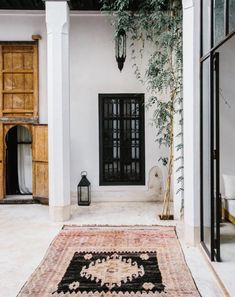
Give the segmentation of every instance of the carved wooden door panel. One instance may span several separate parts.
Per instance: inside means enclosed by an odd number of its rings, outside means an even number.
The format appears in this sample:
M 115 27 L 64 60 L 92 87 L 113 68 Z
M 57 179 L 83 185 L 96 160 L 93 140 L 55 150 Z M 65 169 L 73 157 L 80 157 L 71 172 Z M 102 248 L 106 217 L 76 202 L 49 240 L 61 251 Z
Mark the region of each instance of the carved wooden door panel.
M 4 197 L 4 147 L 3 130 L 3 124 L 0 123 L 0 199 L 3 199 Z
M 37 44 L 23 44 L 25 45 L 0 44 L 0 117 L 7 118 L 38 118 L 38 48 Z
M 43 203 L 48 204 L 49 193 L 48 188 L 48 125 L 34 125 L 33 128 L 33 184 L 33 197 L 39 200 Z

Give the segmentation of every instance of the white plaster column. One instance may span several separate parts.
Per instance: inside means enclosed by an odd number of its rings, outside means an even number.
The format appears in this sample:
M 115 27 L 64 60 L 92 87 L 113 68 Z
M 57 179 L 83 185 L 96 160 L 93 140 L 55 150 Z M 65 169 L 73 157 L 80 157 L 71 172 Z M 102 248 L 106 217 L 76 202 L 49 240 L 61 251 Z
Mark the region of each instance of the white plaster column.
M 184 209 L 185 239 L 188 244 L 196 244 L 199 242 L 200 228 L 200 85 L 199 81 L 200 67 L 200 1 L 196 0 L 183 0 L 183 97 L 184 119 Z
M 47 46 L 47 59 L 48 105 L 49 157 L 49 206 L 50 216 L 53 221 L 64 221 L 70 219 L 70 205 L 71 203 L 70 192 L 70 113 L 69 86 L 70 82 L 69 75 L 69 9 L 67 1 L 48 1 L 46 3 Z
M 173 173 L 173 197 L 174 215 L 174 219 L 176 220 L 180 220 L 181 218 L 183 198 L 184 193 L 181 189 L 183 188 L 183 181 L 178 181 L 179 178 L 183 176 L 184 173 L 182 168 L 183 164 L 182 155 L 183 157 L 183 151 L 182 149 L 178 149 L 178 145 L 181 145 L 183 142 L 183 136 L 182 138 L 183 129 L 182 125 L 179 124 L 180 120 L 182 120 L 182 114 L 178 113 L 177 112 L 174 116 L 174 152 Z M 180 104 L 177 103 L 176 109 L 178 110 L 183 108 L 182 103 Z

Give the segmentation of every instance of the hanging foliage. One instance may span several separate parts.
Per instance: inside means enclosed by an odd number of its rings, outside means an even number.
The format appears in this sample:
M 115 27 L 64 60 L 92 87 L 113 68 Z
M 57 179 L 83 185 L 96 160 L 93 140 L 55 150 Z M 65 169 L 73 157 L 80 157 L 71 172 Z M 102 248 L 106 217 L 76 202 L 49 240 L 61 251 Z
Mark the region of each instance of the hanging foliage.
M 170 214 L 171 183 L 174 158 L 173 154 L 174 148 L 173 148 L 174 117 L 177 112 L 180 116 L 180 125 L 182 125 L 182 6 L 180 0 L 118 0 L 114 1 L 103 1 L 103 10 L 111 12 L 113 16 L 113 23 L 115 34 L 124 29 L 132 43 L 130 44 L 135 75 L 147 88 L 149 95 L 147 107 L 153 107 L 154 111 L 153 116 L 153 123 L 156 128 L 156 140 L 160 146 L 166 146 L 169 150 L 169 156 L 163 156 L 159 159 L 168 171 L 165 189 L 163 210 L 161 215 L 162 219 L 169 219 Z M 143 74 L 138 59 L 143 57 L 146 47 L 150 52 L 147 65 Z M 178 177 L 179 186 L 179 190 L 182 190 L 183 176 Z M 177 146 L 177 150 L 183 150 L 182 142 Z M 182 154 L 176 160 L 183 159 Z M 183 167 L 181 165 L 178 171 L 182 171 Z M 177 136 L 182 138 L 181 131 Z

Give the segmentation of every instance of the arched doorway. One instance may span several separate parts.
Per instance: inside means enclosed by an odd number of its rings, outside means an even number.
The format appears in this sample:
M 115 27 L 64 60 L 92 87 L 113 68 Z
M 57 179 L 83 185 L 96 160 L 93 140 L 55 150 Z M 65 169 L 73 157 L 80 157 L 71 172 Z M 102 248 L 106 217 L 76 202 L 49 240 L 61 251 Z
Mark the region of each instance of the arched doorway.
M 29 129 L 23 126 L 18 125 L 9 129 L 6 135 L 5 142 L 6 140 L 6 195 L 32 195 L 32 137 L 31 133 Z

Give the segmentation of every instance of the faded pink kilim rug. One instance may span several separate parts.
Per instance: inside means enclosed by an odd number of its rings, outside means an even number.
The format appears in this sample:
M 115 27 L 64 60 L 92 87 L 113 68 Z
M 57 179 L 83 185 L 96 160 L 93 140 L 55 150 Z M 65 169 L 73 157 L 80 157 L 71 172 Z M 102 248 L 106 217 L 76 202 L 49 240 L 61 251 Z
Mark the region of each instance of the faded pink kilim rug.
M 174 227 L 73 227 L 65 227 L 59 234 L 52 243 L 43 261 L 22 289 L 18 296 L 23 297 L 73 297 L 77 296 L 88 297 L 184 297 L 196 297 L 200 296 L 185 261 Z

